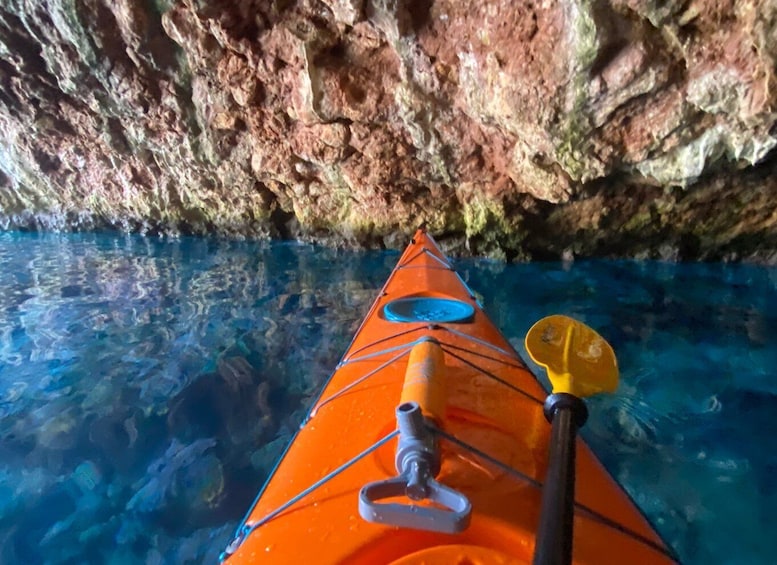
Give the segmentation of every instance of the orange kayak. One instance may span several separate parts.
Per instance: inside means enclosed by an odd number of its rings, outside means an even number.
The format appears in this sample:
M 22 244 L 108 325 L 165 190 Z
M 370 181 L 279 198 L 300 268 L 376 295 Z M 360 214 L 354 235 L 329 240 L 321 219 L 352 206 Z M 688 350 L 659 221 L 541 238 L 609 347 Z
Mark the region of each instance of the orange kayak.
M 338 366 L 221 559 L 232 565 L 255 563 L 362 563 L 369 564 L 532 563 L 552 430 L 542 411 L 547 393 L 483 311 L 474 296 L 429 235 L 420 229 L 401 257 Z M 676 562 L 671 552 L 620 486 L 614 481 L 582 440 L 577 438 L 573 562 L 596 564 L 656 564 Z

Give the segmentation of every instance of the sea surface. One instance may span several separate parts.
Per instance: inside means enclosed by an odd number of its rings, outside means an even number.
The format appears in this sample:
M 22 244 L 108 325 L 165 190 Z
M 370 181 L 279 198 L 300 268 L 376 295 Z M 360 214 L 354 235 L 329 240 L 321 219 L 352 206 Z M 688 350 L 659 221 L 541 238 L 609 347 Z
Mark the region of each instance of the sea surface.
M 0 563 L 151 564 L 215 563 L 323 383 L 338 360 L 397 259 L 397 252 L 353 252 L 286 243 L 228 242 L 193 238 L 172 240 L 98 234 L 73 235 L 0 233 Z M 620 481 L 685 564 L 774 563 L 777 546 L 777 342 L 777 269 L 756 266 L 615 261 L 588 261 L 510 265 L 471 259 L 455 261 L 460 274 L 481 297 L 487 311 L 520 352 L 523 334 L 539 318 L 556 312 L 578 317 L 599 331 L 615 348 L 622 372 L 619 392 L 590 399 L 590 420 L 582 432 L 612 474 Z

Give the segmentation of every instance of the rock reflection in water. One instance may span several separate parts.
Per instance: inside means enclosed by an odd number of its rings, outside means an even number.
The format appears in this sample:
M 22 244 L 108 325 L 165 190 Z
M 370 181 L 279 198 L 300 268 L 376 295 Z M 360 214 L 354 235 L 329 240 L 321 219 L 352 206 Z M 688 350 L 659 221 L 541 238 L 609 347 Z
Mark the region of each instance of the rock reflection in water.
M 374 253 L 369 260 L 354 255 L 302 246 L 193 240 L 165 241 L 92 235 L 72 235 L 0 234 L 0 255 L 4 259 L 0 288 L 11 289 L 0 300 L 0 496 L 0 563 L 214 563 L 321 385 L 338 359 L 397 255 Z M 322 331 L 335 325 L 341 332 Z

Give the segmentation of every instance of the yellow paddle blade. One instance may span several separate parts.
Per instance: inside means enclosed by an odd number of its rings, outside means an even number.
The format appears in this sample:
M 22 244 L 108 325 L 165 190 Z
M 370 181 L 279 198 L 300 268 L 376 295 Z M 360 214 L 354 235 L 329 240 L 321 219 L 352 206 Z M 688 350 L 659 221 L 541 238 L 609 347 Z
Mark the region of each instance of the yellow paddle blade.
M 562 315 L 553 315 L 538 321 L 528 332 L 525 339 L 525 345 L 528 353 L 533 361 L 547 370 L 548 376 L 553 386 L 553 393 L 569 393 L 579 397 L 585 397 L 602 392 L 613 392 L 617 388 L 619 375 L 616 358 L 612 347 L 594 330 L 581 322 Z

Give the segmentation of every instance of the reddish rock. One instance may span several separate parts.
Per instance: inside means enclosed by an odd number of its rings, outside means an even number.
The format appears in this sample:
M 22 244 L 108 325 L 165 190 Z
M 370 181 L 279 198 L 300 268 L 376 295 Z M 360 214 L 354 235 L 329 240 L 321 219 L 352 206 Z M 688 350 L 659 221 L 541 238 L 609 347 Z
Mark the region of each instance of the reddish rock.
M 547 0 L 536 2 L 301 0 L 286 2 L 168 0 L 151 6 L 129 1 L 49 0 L 41 6 L 14 0 L 0 9 L 0 228 L 83 229 L 105 226 L 146 233 L 211 233 L 243 237 L 296 237 L 349 245 L 396 246 L 423 220 L 446 241 L 449 251 L 516 258 L 587 255 L 776 260 L 777 244 L 773 207 L 767 197 L 774 181 L 776 130 L 777 7 L 769 0 L 699 0 L 655 3 L 642 0 Z

